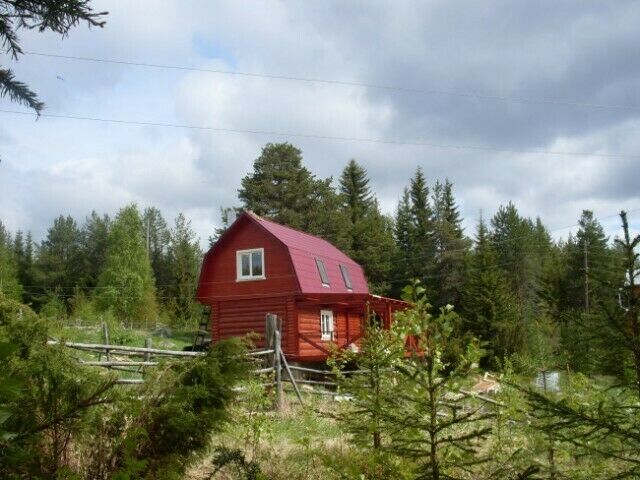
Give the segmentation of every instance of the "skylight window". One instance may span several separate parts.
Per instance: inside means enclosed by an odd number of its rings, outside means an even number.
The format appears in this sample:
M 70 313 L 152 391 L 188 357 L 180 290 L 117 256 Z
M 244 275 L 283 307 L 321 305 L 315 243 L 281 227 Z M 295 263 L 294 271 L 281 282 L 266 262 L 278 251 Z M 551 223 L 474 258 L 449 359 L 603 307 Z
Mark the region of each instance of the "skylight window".
M 317 258 L 315 260 L 319 273 L 321 281 L 323 285 L 328 287 L 330 285 L 329 280 L 329 278 L 324 264 L 322 260 Z
M 348 290 L 352 290 L 352 283 L 348 269 L 345 265 L 340 264 L 340 269 L 345 286 Z

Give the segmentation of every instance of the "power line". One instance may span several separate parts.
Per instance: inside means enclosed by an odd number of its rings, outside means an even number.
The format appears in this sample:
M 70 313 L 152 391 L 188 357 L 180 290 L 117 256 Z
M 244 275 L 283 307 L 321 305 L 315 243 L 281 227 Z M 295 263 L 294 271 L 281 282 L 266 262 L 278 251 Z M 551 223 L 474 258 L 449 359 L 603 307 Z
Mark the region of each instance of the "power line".
M 231 70 L 201 68 L 175 65 L 148 63 L 90 57 L 54 54 L 42 52 L 24 51 L 26 55 L 99 63 L 184 71 L 191 71 L 221 75 L 261 78 L 342 86 L 350 86 L 405 93 L 411 93 L 431 95 L 437 95 L 486 100 L 525 103 L 557 105 L 574 107 L 604 109 L 637 111 L 640 107 L 633 105 L 620 105 L 602 104 L 545 98 L 485 94 L 473 92 L 460 92 L 436 89 L 427 89 L 378 84 L 354 81 L 307 77 L 292 76 Z
M 140 126 L 146 126 L 206 131 L 221 133 L 252 134 L 309 139 L 384 144 L 403 146 L 414 146 L 464 150 L 487 151 L 508 153 L 531 154 L 579 157 L 592 157 L 630 159 L 640 159 L 639 155 L 616 154 L 581 152 L 519 149 L 473 145 L 461 145 L 423 141 L 417 141 L 413 142 L 361 137 L 353 137 L 273 131 L 254 129 L 242 129 L 170 123 L 128 120 L 77 115 L 69 115 L 45 113 L 40 113 L 39 117 L 87 121 Z M 0 109 L 0 113 L 38 117 L 36 113 L 14 110 Z

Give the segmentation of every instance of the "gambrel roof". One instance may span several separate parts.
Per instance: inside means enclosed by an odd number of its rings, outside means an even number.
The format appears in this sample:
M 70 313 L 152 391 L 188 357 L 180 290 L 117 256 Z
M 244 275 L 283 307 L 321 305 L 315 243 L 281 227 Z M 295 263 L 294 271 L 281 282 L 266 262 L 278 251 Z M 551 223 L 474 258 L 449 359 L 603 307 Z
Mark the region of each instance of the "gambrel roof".
M 368 294 L 369 290 L 363 268 L 339 249 L 326 240 L 294 229 L 263 218 L 250 211 L 244 211 L 232 224 L 208 253 L 207 256 L 215 254 L 216 246 L 227 240 L 232 241 L 233 233 L 248 221 L 258 225 L 267 234 L 272 236 L 285 246 L 289 254 L 299 287 L 299 294 Z M 322 283 L 317 260 L 322 262 L 328 278 L 328 286 Z M 344 279 L 341 267 L 347 272 L 348 281 Z M 351 289 L 347 288 L 347 284 L 350 279 Z M 270 273 L 266 271 L 267 281 Z

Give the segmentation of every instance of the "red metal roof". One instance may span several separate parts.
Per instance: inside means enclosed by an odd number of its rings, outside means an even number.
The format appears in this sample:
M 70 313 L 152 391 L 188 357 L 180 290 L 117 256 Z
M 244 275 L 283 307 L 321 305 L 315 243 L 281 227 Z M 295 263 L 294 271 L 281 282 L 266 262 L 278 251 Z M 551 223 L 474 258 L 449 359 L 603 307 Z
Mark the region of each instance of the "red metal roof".
M 242 215 L 248 217 L 255 221 L 285 245 L 289 252 L 300 287 L 302 293 L 346 293 L 365 294 L 369 293 L 367 281 L 362 267 L 329 242 L 323 239 L 265 219 L 251 212 L 246 212 Z M 323 260 L 329 280 L 329 287 L 323 286 L 315 259 Z M 352 285 L 352 290 L 347 289 L 340 270 L 340 265 L 347 267 Z

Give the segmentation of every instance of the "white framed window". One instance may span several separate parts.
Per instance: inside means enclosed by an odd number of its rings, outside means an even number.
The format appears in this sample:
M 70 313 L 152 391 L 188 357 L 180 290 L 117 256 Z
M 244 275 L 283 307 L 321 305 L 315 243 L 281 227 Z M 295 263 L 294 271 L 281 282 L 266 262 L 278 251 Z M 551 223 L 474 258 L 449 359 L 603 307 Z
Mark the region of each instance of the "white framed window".
M 320 318 L 321 336 L 321 340 L 329 341 L 334 339 L 334 318 L 333 311 L 329 310 L 320 310 Z
M 256 248 L 258 249 L 240 250 L 236 252 L 237 272 L 237 281 L 254 280 L 265 279 L 264 252 L 264 248 Z

